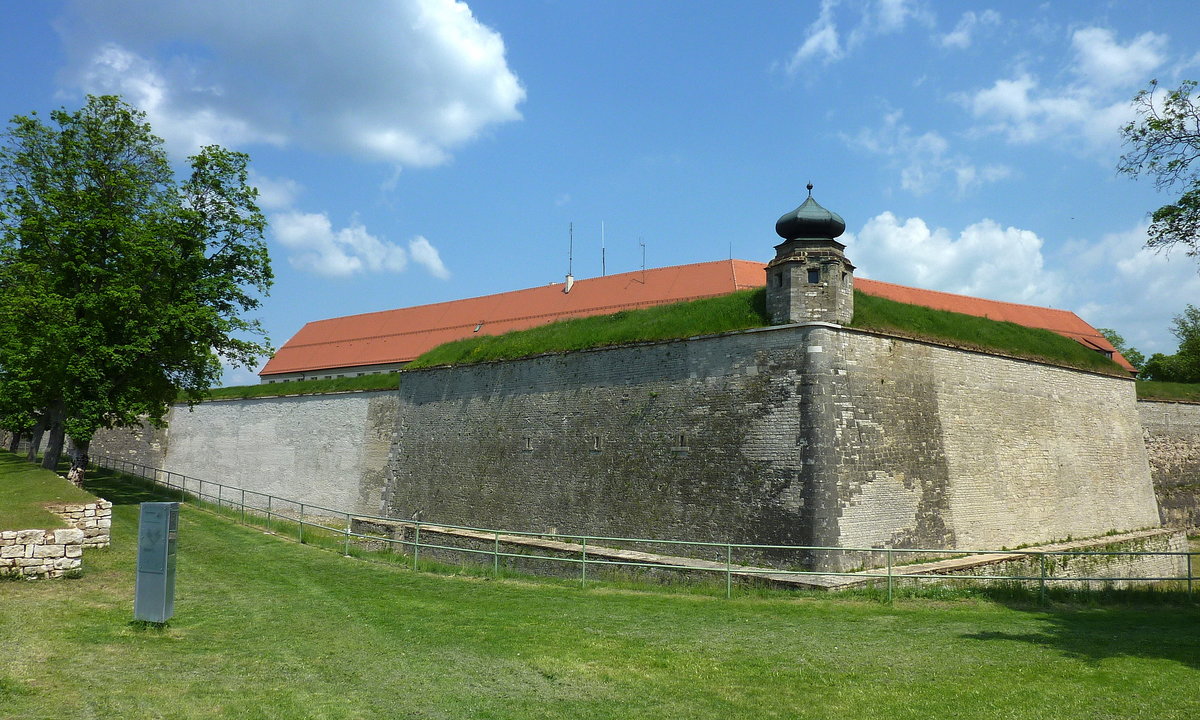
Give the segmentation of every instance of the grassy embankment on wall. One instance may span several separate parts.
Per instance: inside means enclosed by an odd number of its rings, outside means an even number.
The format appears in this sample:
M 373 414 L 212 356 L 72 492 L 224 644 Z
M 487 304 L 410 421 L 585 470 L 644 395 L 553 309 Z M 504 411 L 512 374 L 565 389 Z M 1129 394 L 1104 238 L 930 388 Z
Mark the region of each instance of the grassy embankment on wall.
M 476 337 L 443 345 L 417 358 L 409 367 L 457 364 L 523 357 L 543 353 L 584 349 L 641 341 L 680 338 L 767 326 L 764 289 L 758 289 L 703 300 L 625 312 L 614 315 L 576 319 L 497 336 Z M 1125 371 L 1108 359 L 1063 336 L 1047 331 L 1005 322 L 896 302 L 855 292 L 855 313 L 851 326 L 905 336 L 1124 376 Z
M 677 339 L 767 326 L 764 289 L 755 289 L 695 301 L 567 320 L 496 336 L 483 335 L 440 345 L 417 358 L 407 367 L 418 368 L 513 359 L 547 353 L 573 351 L 638 342 Z M 897 334 L 903 336 L 1125 376 L 1125 371 L 1108 359 L 1067 338 L 1045 330 L 896 302 L 856 292 L 853 327 Z M 292 394 L 311 394 L 355 390 L 383 390 L 398 387 L 398 373 L 350 378 L 305 381 L 213 389 L 210 399 L 244 398 Z
M 68 527 L 61 518 L 45 509 L 46 503 L 91 503 L 97 498 L 85 491 L 76 487 L 57 474 L 28 463 L 21 457 L 4 451 L 0 455 L 0 530 L 37 529 L 48 529 Z
M 1147 381 L 1139 380 L 1136 384 L 1139 399 L 1200 403 L 1200 384 L 1163 382 L 1157 381 Z
M 1200 716 L 1200 655 L 1196 653 L 1200 608 L 1152 601 L 1096 606 L 950 596 L 902 598 L 890 606 L 872 598 L 803 595 L 691 595 L 594 584 L 438 575 L 354 559 L 282 539 L 185 505 L 181 513 L 175 616 L 163 629 L 132 622 L 138 501 L 168 499 L 145 486 L 115 483 L 96 472 L 91 489 L 114 502 L 112 548 L 87 552 L 83 575 L 79 580 L 7 582 L 0 586 L 0 717 L 16 720 L 56 717 L 289 718 L 733 718 L 933 718 L 952 712 L 959 719 L 1010 717 L 1063 720 L 1150 716 L 1162 720 Z

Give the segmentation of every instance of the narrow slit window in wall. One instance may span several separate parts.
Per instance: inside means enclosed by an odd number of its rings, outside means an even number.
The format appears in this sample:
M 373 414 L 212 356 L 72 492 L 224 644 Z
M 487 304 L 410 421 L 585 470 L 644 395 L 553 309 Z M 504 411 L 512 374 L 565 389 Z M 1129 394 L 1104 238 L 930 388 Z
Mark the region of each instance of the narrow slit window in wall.
M 533 450 L 532 437 L 524 437 L 522 450 L 525 452 L 530 452 Z
M 600 436 L 592 436 L 592 445 L 591 450 L 594 452 L 598 452 L 602 450 L 602 442 Z

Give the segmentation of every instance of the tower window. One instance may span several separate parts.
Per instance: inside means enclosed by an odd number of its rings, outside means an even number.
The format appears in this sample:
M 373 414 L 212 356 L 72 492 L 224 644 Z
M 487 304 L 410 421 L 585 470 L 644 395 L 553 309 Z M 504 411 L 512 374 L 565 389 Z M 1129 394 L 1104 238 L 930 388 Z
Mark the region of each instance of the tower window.
M 783 273 L 776 273 L 774 276 L 774 283 L 776 287 L 781 287 L 783 283 Z
M 820 272 L 819 268 L 809 268 L 807 272 L 808 272 L 808 283 L 818 283 L 820 280 Z

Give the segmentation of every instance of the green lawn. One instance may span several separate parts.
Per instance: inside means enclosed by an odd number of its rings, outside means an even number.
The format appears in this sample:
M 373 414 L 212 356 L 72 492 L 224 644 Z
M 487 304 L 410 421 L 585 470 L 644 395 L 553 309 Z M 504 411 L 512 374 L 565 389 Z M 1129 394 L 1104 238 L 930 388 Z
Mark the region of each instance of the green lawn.
M 0 530 L 27 529 L 43 529 L 68 527 L 60 517 L 44 509 L 45 504 L 55 502 L 89 503 L 97 500 L 93 495 L 76 487 L 55 473 L 25 462 L 23 458 L 8 452 L 0 452 Z
M 181 517 L 176 616 L 165 630 L 131 624 L 136 502 L 157 497 L 152 489 L 103 485 L 93 489 L 115 502 L 112 549 L 87 552 L 81 580 L 0 583 L 0 717 L 255 718 L 927 718 L 1193 718 L 1200 715 L 1200 608 L 1168 604 L 1044 608 L 979 600 L 904 599 L 891 606 L 870 600 L 787 595 L 720 597 L 635 591 L 601 584 L 584 589 L 563 583 L 432 575 L 360 560 L 287 541 L 186 506 Z

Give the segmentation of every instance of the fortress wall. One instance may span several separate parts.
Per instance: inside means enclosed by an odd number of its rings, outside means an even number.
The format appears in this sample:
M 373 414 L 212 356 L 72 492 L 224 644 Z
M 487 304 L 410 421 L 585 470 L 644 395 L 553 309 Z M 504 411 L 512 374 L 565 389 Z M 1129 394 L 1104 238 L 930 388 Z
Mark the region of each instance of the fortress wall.
M 539 532 L 629 535 L 768 543 L 861 546 L 998 547 L 1153 526 L 1159 522 L 1131 384 L 1127 380 L 826 326 L 805 326 L 404 374 L 400 395 L 399 426 L 386 505 L 404 518 L 419 511 L 426 520 Z M 827 556 L 816 564 L 843 564 Z
M 397 437 L 386 504 L 392 514 L 407 518 L 418 512 L 426 520 L 533 532 L 790 544 L 814 543 L 814 524 L 806 519 L 817 503 L 799 479 L 814 450 L 804 446 L 815 418 L 801 415 L 799 397 L 810 379 L 806 339 L 825 328 L 795 328 L 539 357 L 508 362 L 405 372 L 402 376 Z
M 168 431 L 116 430 L 100 432 L 93 441 L 91 452 L 130 460 L 198 478 L 332 508 L 370 514 L 379 514 L 395 424 L 396 393 L 392 391 L 371 392 L 207 402 L 193 407 L 175 406 L 170 413 Z
M 848 331 L 841 336 L 851 402 L 840 420 L 847 455 L 842 467 L 848 505 L 843 512 L 843 538 L 865 538 L 858 529 L 874 524 L 852 522 L 871 508 L 914 508 L 919 537 L 934 539 L 939 529 L 951 547 L 970 549 L 999 547 L 1157 526 L 1159 522 L 1133 386 L 1129 380 L 922 343 Z M 916 477 L 900 476 L 886 442 L 911 425 L 918 427 L 928 444 L 922 451 L 930 466 L 915 461 Z
M 1170 402 L 1139 401 L 1138 410 L 1145 433 L 1145 443 L 1148 451 L 1151 474 L 1158 498 L 1163 524 L 1179 527 L 1200 527 L 1200 405 Z

